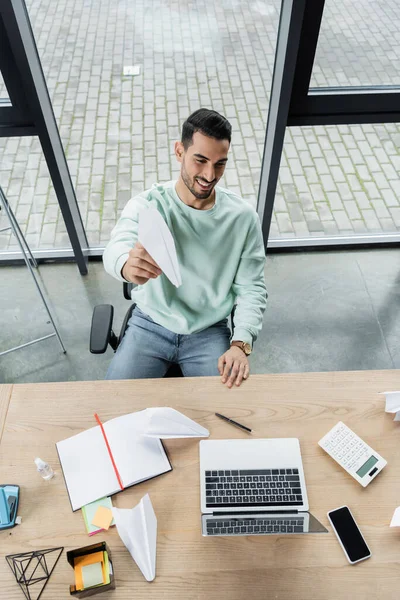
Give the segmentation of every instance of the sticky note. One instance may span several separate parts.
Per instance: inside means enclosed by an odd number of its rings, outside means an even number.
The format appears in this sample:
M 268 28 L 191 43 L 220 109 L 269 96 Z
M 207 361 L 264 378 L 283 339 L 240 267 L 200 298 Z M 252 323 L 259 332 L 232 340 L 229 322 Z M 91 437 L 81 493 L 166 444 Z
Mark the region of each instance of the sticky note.
M 81 573 L 82 571 L 82 576 L 83 584 L 84 588 L 86 588 L 98 585 L 103 584 L 103 571 L 101 562 L 97 562 L 89 565 L 82 566 Z
M 110 576 L 112 573 L 112 566 L 110 561 L 109 563 L 108 555 L 106 551 L 104 551 L 103 566 L 103 577 L 105 585 L 110 583 Z
M 81 566 L 98 562 L 101 562 L 103 559 L 103 553 L 102 551 L 98 551 L 98 552 L 87 554 L 80 556 L 75 557 L 74 560 L 74 567 Z
M 112 505 L 111 498 L 106 497 L 99 500 L 93 502 L 83 507 L 82 508 L 82 513 L 84 520 L 87 533 L 91 536 L 99 533 L 102 529 L 95 526 L 91 525 L 92 520 L 99 506 L 103 506 L 107 507 L 111 509 Z M 110 525 L 114 525 L 114 521 Z
M 108 508 L 103 506 L 99 506 L 92 520 L 91 524 L 96 526 L 102 529 L 106 530 L 110 527 L 113 517 L 112 511 Z
M 84 587 L 82 572 L 83 567 L 96 563 L 100 564 L 104 575 L 103 580 L 107 579 L 105 576 L 104 563 L 104 552 L 99 551 L 91 554 L 75 557 L 74 562 L 74 566 L 75 580 L 76 590 L 82 590 Z

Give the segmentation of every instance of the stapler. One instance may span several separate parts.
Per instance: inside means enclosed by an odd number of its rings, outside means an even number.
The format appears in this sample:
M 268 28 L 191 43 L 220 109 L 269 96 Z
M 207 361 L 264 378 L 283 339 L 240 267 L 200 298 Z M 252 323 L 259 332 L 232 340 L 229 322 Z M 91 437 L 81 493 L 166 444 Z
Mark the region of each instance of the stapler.
M 6 484 L 4 485 L 0 485 L 0 530 L 11 528 L 15 526 L 16 519 L 19 500 L 19 495 L 20 489 L 18 485 Z

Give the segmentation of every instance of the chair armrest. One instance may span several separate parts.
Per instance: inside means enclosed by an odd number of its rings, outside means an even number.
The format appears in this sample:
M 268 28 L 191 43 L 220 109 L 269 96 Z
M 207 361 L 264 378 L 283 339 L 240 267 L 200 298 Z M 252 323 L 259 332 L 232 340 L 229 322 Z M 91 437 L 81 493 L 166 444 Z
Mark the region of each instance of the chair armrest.
M 112 326 L 114 310 L 112 305 L 104 304 L 95 306 L 93 311 L 90 336 L 90 352 L 94 354 L 100 354 L 106 351 L 108 343 L 115 349 L 113 343 L 113 338 L 116 337 L 112 330 Z
M 118 345 L 120 344 L 128 326 L 128 323 L 131 317 L 133 311 L 136 305 L 135 303 L 132 303 L 125 316 L 123 323 L 122 323 L 119 337 L 118 341 Z
M 125 299 L 129 300 L 133 299 L 131 297 L 131 293 L 133 288 L 133 284 L 129 282 L 123 282 L 123 294 Z

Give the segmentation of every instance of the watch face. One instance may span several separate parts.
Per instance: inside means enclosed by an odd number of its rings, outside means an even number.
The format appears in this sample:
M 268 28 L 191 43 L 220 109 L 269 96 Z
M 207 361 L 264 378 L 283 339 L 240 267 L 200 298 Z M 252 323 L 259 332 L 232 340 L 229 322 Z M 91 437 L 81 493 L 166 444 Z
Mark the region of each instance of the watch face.
M 250 344 L 248 343 L 244 343 L 243 346 L 244 351 L 246 355 L 248 355 L 250 354 L 252 350 Z

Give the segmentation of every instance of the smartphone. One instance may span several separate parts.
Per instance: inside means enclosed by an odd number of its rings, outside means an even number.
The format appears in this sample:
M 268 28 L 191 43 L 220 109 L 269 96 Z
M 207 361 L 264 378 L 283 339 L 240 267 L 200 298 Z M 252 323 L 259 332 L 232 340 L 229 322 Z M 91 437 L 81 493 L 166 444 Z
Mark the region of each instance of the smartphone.
M 354 564 L 370 557 L 371 553 L 348 507 L 342 506 L 327 513 L 328 518 L 349 562 Z

